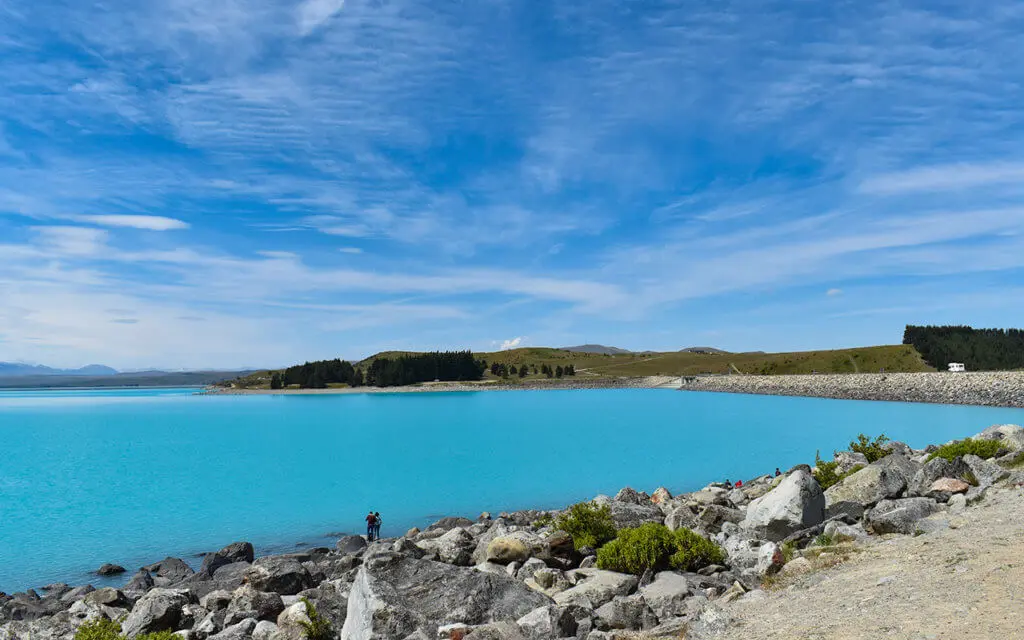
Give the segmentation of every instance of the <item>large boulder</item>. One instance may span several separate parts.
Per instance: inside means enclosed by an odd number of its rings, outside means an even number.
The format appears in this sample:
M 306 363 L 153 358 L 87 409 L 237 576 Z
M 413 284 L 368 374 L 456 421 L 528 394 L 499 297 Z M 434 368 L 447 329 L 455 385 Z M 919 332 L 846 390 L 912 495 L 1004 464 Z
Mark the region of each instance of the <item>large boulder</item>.
M 670 530 L 674 531 L 681 528 L 694 529 L 698 529 L 700 524 L 700 520 L 697 513 L 688 506 L 682 505 L 671 510 L 665 518 L 665 524 Z
M 988 487 L 1010 476 L 1010 472 L 1000 465 L 990 460 L 986 460 L 974 455 L 965 455 L 962 460 L 969 468 L 974 477 L 978 482 L 978 486 L 983 487 Z
M 235 542 L 214 553 L 205 554 L 198 575 L 202 578 L 209 579 L 213 577 L 218 568 L 231 564 L 240 563 L 252 563 L 254 559 L 254 546 L 248 542 Z
M 104 576 L 111 576 L 125 573 L 126 569 L 122 566 L 110 563 L 105 563 L 96 571 L 97 575 Z
M 594 613 L 595 621 L 599 629 L 612 630 L 620 629 L 637 630 L 645 630 L 656 626 L 658 622 L 656 617 L 648 606 L 643 597 L 638 594 L 630 596 L 618 596 L 596 609 Z
M 1011 451 L 1024 450 L 1024 427 L 1006 424 L 1008 425 L 995 425 L 986 429 L 974 437 L 974 439 L 998 441 Z
M 307 570 L 297 559 L 285 556 L 268 556 L 257 559 L 245 574 L 245 582 L 259 591 L 272 592 L 284 595 L 294 595 L 307 588 L 313 586 L 311 578 Z
M 147 593 L 136 603 L 131 612 L 122 624 L 122 630 L 125 636 L 130 639 L 140 634 L 159 631 L 176 629 L 181 618 L 183 608 L 192 601 L 190 593 L 186 590 L 158 588 L 154 588 Z
M 499 621 L 515 621 L 535 609 L 551 603 L 549 599 L 512 578 L 386 552 L 370 557 L 359 571 L 349 597 L 347 615 L 341 634 L 341 640 L 401 640 L 416 632 L 435 639 L 438 627 L 454 623 L 477 625 Z
M 918 521 L 934 513 L 939 510 L 937 503 L 929 498 L 918 497 L 895 500 L 883 500 L 865 515 L 868 527 L 876 534 L 896 533 L 909 534 L 916 533 Z
M 616 596 L 623 596 L 631 594 L 638 587 L 638 580 L 635 576 L 597 569 L 578 569 L 570 573 L 577 581 L 576 585 L 555 595 L 553 600 L 560 605 L 575 605 L 590 609 L 596 609 L 610 601 Z
M 358 536 L 352 535 L 343 537 L 336 542 L 335 549 L 339 552 L 346 555 L 354 555 L 364 550 L 367 546 L 367 540 L 362 536 Z
M 278 617 L 276 623 L 279 633 L 287 640 L 302 640 L 305 636 L 305 629 L 304 624 L 309 624 L 311 621 L 308 614 L 308 608 L 304 600 L 291 605 L 282 611 Z
M 476 543 L 473 537 L 463 528 L 453 528 L 436 540 L 436 551 L 438 555 L 438 559 L 449 564 L 460 566 L 471 566 Z
M 554 605 L 547 605 L 533 610 L 516 621 L 521 631 L 531 640 L 549 640 L 553 638 L 564 638 L 575 637 L 579 628 L 578 617 L 582 617 L 585 611 L 576 607 L 565 607 Z
M 145 592 L 151 589 L 155 586 L 155 582 L 151 574 L 144 569 L 140 569 L 137 573 L 132 576 L 125 585 L 123 589 L 127 592 Z
M 686 614 L 686 599 L 692 595 L 692 588 L 686 577 L 676 572 L 659 572 L 651 583 L 640 588 L 639 592 L 647 604 L 660 622 Z
M 915 474 L 908 485 L 907 494 L 912 497 L 925 496 L 930 490 L 933 483 L 941 478 L 964 478 L 971 469 L 964 463 L 962 458 L 956 458 L 951 462 L 939 456 L 926 462 Z
M 619 491 L 613 499 L 614 501 L 638 505 L 642 505 L 651 502 L 651 497 L 647 494 L 643 492 L 639 492 L 629 487 L 625 487 Z
M 544 561 L 551 557 L 548 543 L 538 535 L 528 530 L 512 531 L 494 539 L 487 546 L 486 561 L 506 565 L 512 562 L 522 562 L 535 557 Z M 571 536 L 568 542 L 571 546 Z
M 713 504 L 704 507 L 699 513 L 698 518 L 701 529 L 707 532 L 715 533 L 719 531 L 726 522 L 737 524 L 741 523 L 746 515 L 741 510 Z
M 247 584 L 241 587 L 234 592 L 227 607 L 227 623 L 231 624 L 247 618 L 252 618 L 258 620 L 275 620 L 285 607 L 280 594 L 260 591 Z
M 166 578 L 173 583 L 179 582 L 193 575 L 195 572 L 185 561 L 179 558 L 168 557 L 157 563 L 144 567 L 144 569 L 159 577 Z
M 854 502 L 867 507 L 875 504 L 882 499 L 900 497 L 907 485 L 904 475 L 891 466 L 879 465 L 870 465 L 845 478 L 825 491 L 826 508 L 836 503 L 843 502 Z
M 780 541 L 790 534 L 823 523 L 825 514 L 826 500 L 820 486 L 810 473 L 802 468 L 791 473 L 774 489 L 765 495 L 755 500 L 748 506 L 745 518 L 740 526 L 757 537 L 773 541 Z
M 881 467 L 899 475 L 903 478 L 905 484 L 909 484 L 919 469 L 921 465 L 913 461 L 907 456 L 900 453 L 893 453 L 873 463 L 873 466 Z

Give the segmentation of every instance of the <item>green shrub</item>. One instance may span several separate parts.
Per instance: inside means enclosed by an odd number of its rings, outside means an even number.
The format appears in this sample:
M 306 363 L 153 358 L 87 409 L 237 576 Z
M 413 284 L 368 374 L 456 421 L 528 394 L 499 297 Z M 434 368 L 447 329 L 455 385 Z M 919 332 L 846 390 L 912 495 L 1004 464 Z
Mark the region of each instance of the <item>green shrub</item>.
M 890 439 L 883 434 L 878 436 L 872 441 L 864 434 L 860 434 L 856 441 L 851 442 L 849 446 L 850 451 L 864 454 L 870 464 L 889 455 L 891 452 L 883 447 Z
M 929 456 L 929 460 L 940 457 L 952 462 L 955 458 L 967 455 L 975 455 L 981 458 L 985 459 L 994 457 L 1003 447 L 998 441 L 988 440 L 976 440 L 968 438 L 963 440 L 942 446 L 936 451 Z
M 856 465 L 846 472 L 841 474 L 837 473 L 838 461 L 825 462 L 820 457 L 820 452 L 816 452 L 815 468 L 813 470 L 813 475 L 823 490 L 827 489 L 849 476 L 864 468 L 864 465 Z
M 671 568 L 683 571 L 695 571 L 706 566 L 724 562 L 724 553 L 715 543 L 688 529 L 680 529 L 673 532 L 662 524 L 648 523 L 638 527 L 620 530 L 616 538 L 602 547 L 598 552 L 597 561 L 598 568 L 614 571 L 639 575 L 648 569 L 655 571 Z
M 555 523 L 555 519 L 550 513 L 546 513 L 537 518 L 537 520 L 533 521 L 532 526 L 536 528 L 541 528 L 554 525 Z
M 673 534 L 677 550 L 670 558 L 670 566 L 674 569 L 682 571 L 696 571 L 712 564 L 723 564 L 725 560 L 725 554 L 717 544 L 701 535 L 686 528 L 679 528 Z
M 307 615 L 309 622 L 299 620 L 299 624 L 303 627 L 303 636 L 308 640 L 332 640 L 333 636 L 333 631 L 329 620 L 322 616 L 313 604 L 308 599 L 304 598 L 301 601 L 305 604 Z
M 180 640 L 180 637 L 175 635 L 173 631 L 169 630 L 165 630 L 163 631 L 153 632 L 136 636 L 135 640 Z
M 819 546 L 826 547 L 835 545 L 835 541 L 831 535 L 825 533 L 821 533 L 816 537 L 814 541 L 814 545 Z
M 669 566 L 670 559 L 676 551 L 675 541 L 671 531 L 662 524 L 648 523 L 635 528 L 629 528 L 619 531 L 617 537 L 599 549 L 597 557 L 597 566 L 602 569 L 639 575 L 649 568 L 653 570 L 663 570 Z
M 107 619 L 95 619 L 82 624 L 75 633 L 74 640 L 123 640 L 121 634 L 121 627 L 118 622 Z
M 599 548 L 616 537 L 616 529 L 610 508 L 606 505 L 600 507 L 588 502 L 573 505 L 564 513 L 559 516 L 555 523 L 556 528 L 566 532 L 572 536 L 576 550 L 584 547 Z

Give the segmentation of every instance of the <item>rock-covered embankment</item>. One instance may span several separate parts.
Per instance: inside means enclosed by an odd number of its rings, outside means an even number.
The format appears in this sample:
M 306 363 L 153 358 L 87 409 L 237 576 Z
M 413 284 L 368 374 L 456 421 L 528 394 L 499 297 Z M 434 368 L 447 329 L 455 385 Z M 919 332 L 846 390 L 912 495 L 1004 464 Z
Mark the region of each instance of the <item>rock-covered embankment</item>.
M 1024 372 L 970 372 L 966 373 L 929 373 L 781 375 L 767 376 L 743 375 L 690 377 L 683 380 L 682 390 L 774 395 L 819 397 L 842 399 L 894 401 L 1012 407 L 1024 408 Z
M 0 640 L 70 640 L 84 623 L 100 619 L 118 620 L 127 639 L 169 630 L 184 640 L 301 640 L 315 610 L 331 624 L 316 640 L 513 640 L 653 638 L 713 638 L 730 630 L 730 603 L 749 601 L 774 581 L 812 571 L 847 547 L 887 534 L 922 535 L 950 526 L 944 515 L 965 512 L 995 484 L 1024 478 L 1016 469 L 1024 460 L 1024 428 L 1000 425 L 976 437 L 997 442 L 992 460 L 969 455 L 929 459 L 929 451 L 891 442 L 874 463 L 858 452 L 837 452 L 835 473 L 848 475 L 824 491 L 812 469 L 803 464 L 778 477 L 762 476 L 738 488 L 712 484 L 697 492 L 674 496 L 661 487 L 651 495 L 626 488 L 613 497 L 599 496 L 592 502 L 606 507 L 618 530 L 655 522 L 674 531 L 684 527 L 716 542 L 724 552 L 721 564 L 705 564 L 695 571 L 661 570 L 634 575 L 599 569 L 593 549 L 576 545 L 572 536 L 554 527 L 558 513 L 530 511 L 480 516 L 477 520 L 449 517 L 398 538 L 369 543 L 360 536 L 345 537 L 332 548 L 256 558 L 251 544 L 240 542 L 205 556 L 198 572 L 178 558 L 168 558 L 138 570 L 121 589 L 57 584 L 9 596 L 0 593 Z

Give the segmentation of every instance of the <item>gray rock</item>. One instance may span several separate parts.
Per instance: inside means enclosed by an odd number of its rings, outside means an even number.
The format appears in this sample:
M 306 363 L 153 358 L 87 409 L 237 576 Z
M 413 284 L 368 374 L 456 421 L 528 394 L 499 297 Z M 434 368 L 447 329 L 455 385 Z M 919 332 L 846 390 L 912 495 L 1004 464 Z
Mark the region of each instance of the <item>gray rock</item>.
M 144 595 L 135 605 L 122 625 L 122 629 L 125 636 L 130 639 L 142 633 L 176 629 L 181 618 L 183 608 L 191 602 L 191 594 L 186 590 L 158 588 L 154 588 Z
M 126 607 L 129 602 L 122 591 L 109 587 L 104 587 L 91 592 L 83 597 L 83 601 L 92 606 L 121 607 Z
M 124 591 L 131 592 L 146 592 L 154 587 L 155 583 L 151 574 L 143 569 L 141 569 L 131 577 L 124 587 Z
M 654 581 L 640 589 L 640 594 L 660 622 L 682 615 L 686 612 L 686 601 L 692 594 L 692 588 L 685 576 L 674 572 L 660 572 L 655 577 Z
M 345 555 L 354 555 L 364 550 L 367 546 L 367 540 L 362 536 L 347 536 L 338 540 L 335 546 L 335 550 Z M 419 531 L 417 528 L 416 532 L 418 535 Z
M 892 465 L 872 464 L 860 470 L 845 478 L 825 491 L 826 508 L 832 504 L 840 502 L 853 502 L 867 507 L 875 504 L 882 499 L 900 497 L 907 485 L 903 473 Z
M 435 637 L 439 626 L 456 622 L 475 625 L 498 621 L 515 621 L 535 609 L 550 603 L 549 599 L 512 578 L 434 562 L 414 559 L 391 553 L 382 553 L 367 560 L 360 569 L 348 601 L 347 617 L 341 633 L 341 640 L 380 640 L 405 637 L 420 630 L 431 638 Z
M 294 595 L 307 588 L 313 586 L 311 578 L 306 568 L 295 559 L 283 556 L 268 556 L 257 559 L 245 574 L 245 581 L 259 591 L 272 592 L 284 595 Z
M 774 489 L 749 505 L 742 527 L 760 538 L 775 541 L 780 541 L 792 533 L 817 525 L 824 521 L 825 509 L 825 497 L 819 485 L 810 473 L 801 469 L 790 474 Z
M 858 466 L 867 467 L 869 463 L 867 458 L 864 454 L 850 451 L 839 451 L 834 454 L 834 461 L 838 464 L 835 470 L 837 474 L 844 474 Z
M 683 505 L 672 509 L 665 518 L 665 524 L 670 530 L 674 531 L 681 528 L 685 528 L 694 530 L 699 529 L 700 521 L 696 512 L 687 506 Z
M 215 635 L 209 637 L 209 640 L 249 640 L 251 637 L 258 623 L 253 619 L 246 619 L 236 624 L 229 626 Z
M 554 638 L 561 638 L 574 637 L 577 633 L 579 627 L 577 616 L 585 615 L 584 611 L 578 608 L 547 605 L 533 610 L 516 621 L 523 633 L 531 640 L 548 640 Z M 579 612 L 574 616 L 574 610 Z
M 986 460 L 974 455 L 967 455 L 963 457 L 963 462 L 968 466 L 975 477 L 978 480 L 979 486 L 986 487 L 990 486 L 1009 477 L 1011 472 L 991 460 Z
M 308 609 L 305 603 L 301 601 L 291 605 L 281 612 L 277 619 L 276 626 L 284 639 L 289 640 L 303 640 L 305 635 L 303 624 L 307 624 L 311 622 L 308 613 Z
M 227 608 L 232 599 L 232 593 L 225 590 L 215 590 L 203 596 L 199 601 L 201 606 L 209 611 L 216 611 Z
M 463 528 L 453 528 L 437 539 L 436 550 L 440 561 L 459 566 L 468 566 L 472 565 L 473 553 L 476 547 L 476 543 L 472 536 Z
M 537 572 L 547 568 L 546 563 L 539 559 L 535 558 L 530 558 L 519 568 L 515 575 L 516 578 L 524 582 L 527 580 L 532 579 Z
M 923 465 L 915 474 L 908 485 L 907 492 L 909 496 L 923 496 L 927 494 L 935 481 L 944 477 L 963 478 L 970 469 L 961 458 L 957 458 L 952 462 L 948 461 L 943 458 L 934 458 Z
M 745 514 L 741 510 L 713 504 L 705 507 L 699 512 L 698 519 L 701 529 L 708 532 L 716 532 L 721 530 L 723 524 L 727 522 L 737 524 L 742 522 Z
M 895 500 L 883 500 L 865 515 L 869 529 L 878 534 L 893 533 L 912 534 L 916 531 L 918 521 L 939 510 L 937 503 L 932 499 L 918 497 Z
M 758 576 L 762 578 L 777 573 L 785 563 L 781 549 L 778 545 L 773 542 L 767 542 L 758 549 L 758 559 L 754 569 Z
M 256 624 L 252 632 L 252 640 L 282 640 L 283 636 L 281 635 L 277 624 L 266 620 L 262 620 Z
M 656 626 L 658 622 L 656 617 L 647 604 L 642 596 L 637 594 L 630 596 L 618 596 L 593 611 L 597 629 L 606 630 L 619 629 L 642 630 Z
M 247 618 L 252 618 L 258 620 L 275 620 L 285 607 L 280 595 L 274 593 L 258 591 L 250 583 L 235 590 L 227 607 L 226 624 L 232 624 Z
M 888 469 L 902 476 L 904 483 L 908 485 L 921 466 L 914 462 L 908 457 L 899 453 L 893 453 L 873 463 L 873 465 Z
M 639 580 L 634 576 L 597 569 L 578 569 L 569 573 L 572 579 L 578 580 L 575 586 L 559 593 L 554 596 L 555 603 L 561 605 L 575 605 L 590 609 L 595 609 L 610 601 L 616 596 L 623 596 L 631 594 L 636 588 Z
M 824 534 L 836 540 L 864 541 L 868 539 L 868 535 L 860 525 L 850 525 L 837 521 L 831 521 L 826 524 L 824 530 Z
M 96 571 L 97 575 L 104 576 L 109 576 L 118 575 L 124 573 L 126 569 L 117 564 L 105 563 Z
M 1009 425 L 995 425 L 986 429 L 974 437 L 974 439 L 998 441 L 1008 449 L 1013 451 L 1024 450 L 1024 426 Z
M 428 527 L 428 530 L 435 530 L 448 531 L 454 528 L 465 528 L 473 525 L 474 521 L 468 519 L 463 517 L 444 517 Z
M 214 553 L 206 554 L 203 559 L 198 575 L 208 579 L 213 577 L 219 568 L 230 564 L 241 563 L 251 564 L 254 559 L 254 548 L 252 544 L 247 542 L 235 542 Z
M 143 568 L 156 576 L 169 579 L 173 583 L 179 582 L 193 575 L 196 572 L 180 558 L 168 557 L 157 563 L 155 563 Z
M 650 496 L 643 492 L 639 492 L 629 487 L 625 487 L 619 491 L 613 499 L 614 501 L 637 505 L 645 505 L 651 503 Z
M 617 529 L 637 527 L 646 523 L 664 523 L 665 517 L 660 508 L 649 501 L 643 504 L 638 504 L 616 501 L 612 501 L 609 506 Z
M 348 601 L 351 590 L 351 580 L 332 580 L 323 583 L 316 588 L 302 592 L 301 596 L 307 598 L 316 608 L 319 613 L 331 623 L 335 633 L 339 632 L 344 624 L 347 614 Z M 287 607 L 295 604 L 286 602 Z M 280 618 L 278 624 L 281 624 Z
M 97 590 L 91 585 L 85 585 L 74 588 L 63 594 L 60 597 L 61 602 L 67 604 L 71 604 L 79 600 L 82 600 L 87 595 Z
M 911 458 L 914 454 L 913 449 L 905 443 L 900 441 L 890 441 L 882 445 L 882 448 L 893 453 L 899 454 L 907 458 Z
M 843 517 L 847 518 L 851 521 L 859 521 L 863 516 L 866 510 L 864 505 L 856 502 L 843 501 L 833 503 L 827 507 L 825 516 L 827 520 L 839 517 Z
M 727 612 L 715 605 L 709 605 L 696 615 L 694 620 L 687 626 L 686 640 L 711 640 L 725 633 L 735 620 Z
M 216 634 L 223 630 L 226 616 L 226 609 L 222 609 L 217 611 L 213 611 L 208 614 L 192 628 L 195 635 L 200 638 L 206 638 Z

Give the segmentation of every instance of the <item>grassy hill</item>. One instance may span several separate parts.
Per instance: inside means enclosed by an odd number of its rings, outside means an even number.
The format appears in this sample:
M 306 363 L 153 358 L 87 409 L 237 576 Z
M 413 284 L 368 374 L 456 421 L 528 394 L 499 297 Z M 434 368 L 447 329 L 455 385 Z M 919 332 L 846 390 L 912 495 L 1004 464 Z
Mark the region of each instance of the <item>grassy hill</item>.
M 476 353 L 476 357 L 486 360 L 489 365 L 496 362 L 520 368 L 525 364 L 531 367 L 530 379 L 546 377 L 532 374 L 532 367 L 574 365 L 578 379 L 591 379 L 603 377 L 629 377 L 659 375 L 671 376 L 736 373 L 762 375 L 874 372 L 910 372 L 933 371 L 911 345 L 892 345 L 835 350 L 782 353 L 751 352 L 747 353 L 696 353 L 691 351 L 612 354 L 583 353 L 543 347 L 529 347 L 496 352 Z M 262 371 L 237 380 L 236 385 L 246 387 L 264 387 L 269 385 L 271 371 Z M 376 354 L 356 364 L 364 370 L 376 359 L 382 357 L 394 358 L 411 352 L 392 351 Z M 521 378 L 511 377 L 508 382 L 516 382 Z M 487 373 L 486 378 L 494 377 Z

